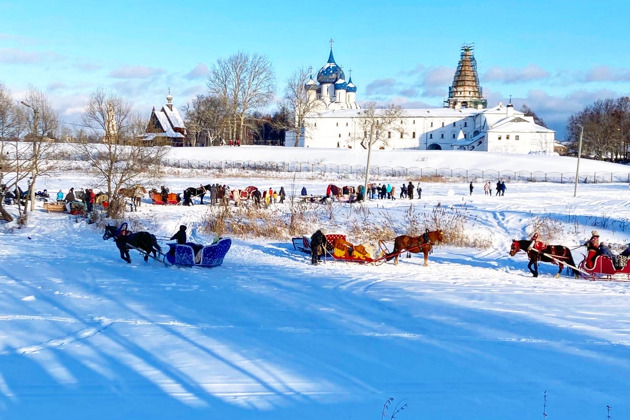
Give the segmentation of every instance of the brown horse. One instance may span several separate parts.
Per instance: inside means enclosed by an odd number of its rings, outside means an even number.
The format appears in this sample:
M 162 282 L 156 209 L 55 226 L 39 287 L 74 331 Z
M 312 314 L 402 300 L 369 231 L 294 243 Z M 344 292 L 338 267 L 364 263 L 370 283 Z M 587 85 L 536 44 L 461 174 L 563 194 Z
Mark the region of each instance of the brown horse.
M 128 188 L 119 188 L 119 192 L 123 197 L 130 198 L 134 206 L 137 207 L 141 205 L 141 201 L 143 197 L 148 191 L 142 186 L 137 184 L 133 186 Z
M 573 274 L 577 279 L 578 273 L 574 268 L 576 265 L 572 256 L 571 251 L 568 247 L 560 245 L 546 245 L 541 251 L 533 247 L 530 250 L 531 240 L 513 240 L 509 255 L 513 256 L 520 251 L 526 252 L 529 260 L 528 268 L 534 277 L 538 277 L 538 261 L 550 262 L 559 266 L 558 272 L 555 277 L 559 277 L 565 265 L 571 268 Z
M 417 253 L 422 252 L 424 255 L 424 266 L 428 266 L 428 255 L 432 250 L 435 243 L 443 241 L 444 237 L 444 233 L 441 229 L 434 231 L 427 231 L 423 234 L 417 237 L 415 237 L 404 235 L 396 237 L 393 251 L 387 259 L 387 262 L 394 258 L 394 264 L 397 265 L 399 255 L 407 250 L 408 257 L 410 257 L 409 253 Z

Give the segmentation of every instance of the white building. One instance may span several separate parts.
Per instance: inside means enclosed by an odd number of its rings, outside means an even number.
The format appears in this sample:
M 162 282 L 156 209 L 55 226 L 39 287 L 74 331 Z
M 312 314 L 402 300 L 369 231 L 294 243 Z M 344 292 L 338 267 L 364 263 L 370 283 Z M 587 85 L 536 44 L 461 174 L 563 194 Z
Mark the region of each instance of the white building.
M 479 86 L 472 86 L 477 79 L 474 59 L 471 47 L 465 46 L 453 84 L 457 89 L 450 88 L 446 108 L 405 109 L 400 123 L 392 127 L 379 147 L 389 149 L 448 150 L 468 150 L 504 153 L 553 153 L 555 132 L 534 123 L 533 118 L 513 108 L 511 103 L 505 106 L 500 103 L 495 107 L 485 109 L 485 101 L 479 96 L 482 91 Z M 298 141 L 298 147 L 336 148 L 360 148 L 362 140 L 366 134 L 361 130 L 362 111 L 356 102 L 356 87 L 350 80 L 346 85 L 344 73 L 334 60 L 331 49 L 329 60 L 317 75 L 317 83 L 312 79 L 306 84 L 309 100 L 317 102 L 313 111 L 307 115 L 304 129 Z M 291 147 L 295 142 L 295 132 L 288 132 L 284 144 Z M 469 103 L 476 108 L 468 108 Z

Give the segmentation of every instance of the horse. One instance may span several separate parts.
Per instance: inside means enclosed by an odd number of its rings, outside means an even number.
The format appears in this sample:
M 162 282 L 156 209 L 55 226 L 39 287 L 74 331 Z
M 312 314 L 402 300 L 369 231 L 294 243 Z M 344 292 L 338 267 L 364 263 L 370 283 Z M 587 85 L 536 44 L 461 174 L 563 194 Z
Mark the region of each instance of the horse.
M 253 200 L 254 204 L 254 206 L 259 207 L 261 206 L 261 202 L 262 196 L 261 192 L 259 190 L 255 190 L 251 192 L 251 196 Z
M 103 203 L 108 201 L 108 196 L 106 193 L 100 192 L 95 195 L 95 204 L 99 205 L 103 205 Z
M 183 193 L 187 193 L 190 198 L 191 199 L 198 196 L 200 197 L 200 204 L 204 205 L 203 201 L 204 195 L 211 189 L 211 185 L 209 183 L 208 185 L 197 187 L 190 187 L 185 189 Z
M 528 268 L 534 277 L 538 277 L 538 261 L 550 262 L 559 266 L 558 271 L 554 277 L 558 278 L 565 265 L 571 268 L 573 275 L 577 278 L 579 273 L 573 268 L 576 267 L 570 248 L 560 245 L 546 245 L 542 250 L 538 250 L 533 247 L 529 250 L 532 240 L 513 240 L 509 255 L 513 256 L 520 251 L 526 252 L 529 260 Z
M 408 253 L 408 258 L 410 257 L 410 253 L 417 253 L 422 252 L 424 255 L 424 266 L 428 266 L 428 255 L 432 250 L 434 244 L 444 240 L 444 232 L 441 230 L 427 231 L 422 235 L 415 237 L 406 235 L 402 235 L 395 238 L 393 252 L 386 258 L 387 262 L 394 258 L 394 264 L 397 265 L 399 255 L 405 251 Z
M 152 252 L 154 258 L 157 258 L 157 252 L 161 253 L 161 248 L 158 244 L 155 235 L 145 231 L 132 233 L 126 229 L 126 223 L 124 223 L 119 227 L 109 225 L 105 227 L 105 231 L 102 239 L 107 240 L 113 237 L 120 252 L 121 258 L 126 262 L 131 263 L 129 252 L 130 246 L 144 253 L 144 261 L 147 262 L 150 255 Z
M 342 188 L 339 187 L 333 184 L 329 184 L 327 188 L 327 193 L 329 190 L 330 194 L 328 194 L 332 197 L 336 197 L 338 201 L 342 195 Z
M 141 205 L 141 201 L 143 197 L 148 191 L 142 186 L 137 184 L 133 186 L 128 188 L 119 188 L 119 192 L 123 197 L 130 198 L 132 202 L 133 206 L 137 207 Z

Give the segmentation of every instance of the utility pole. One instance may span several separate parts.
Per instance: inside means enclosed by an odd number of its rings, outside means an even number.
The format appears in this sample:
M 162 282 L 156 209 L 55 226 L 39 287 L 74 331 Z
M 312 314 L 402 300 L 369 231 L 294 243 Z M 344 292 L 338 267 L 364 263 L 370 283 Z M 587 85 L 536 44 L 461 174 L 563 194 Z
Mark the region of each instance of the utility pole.
M 607 420 L 611 420 L 612 419 L 611 412 L 612 409 L 611 406 L 607 405 Z
M 581 129 L 579 140 L 577 163 L 576 176 L 574 190 L 574 197 L 576 197 L 577 192 L 577 188 L 579 180 L 579 170 L 581 154 L 582 146 L 583 132 L 584 130 L 582 125 L 578 124 L 577 124 Z
M 542 416 L 542 420 L 545 420 L 547 416 L 546 410 L 547 402 L 547 394 L 545 389 L 544 393 L 543 410 Z

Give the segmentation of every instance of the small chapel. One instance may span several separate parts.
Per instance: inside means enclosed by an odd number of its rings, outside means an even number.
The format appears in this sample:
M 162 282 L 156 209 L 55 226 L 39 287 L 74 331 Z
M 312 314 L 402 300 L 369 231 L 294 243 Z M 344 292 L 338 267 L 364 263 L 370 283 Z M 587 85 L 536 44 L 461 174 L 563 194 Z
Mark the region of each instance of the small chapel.
M 174 97 L 169 92 L 167 98 L 167 103 L 159 110 L 153 107 L 143 140 L 149 143 L 154 144 L 177 146 L 182 146 L 186 145 L 187 130 L 184 122 L 178 110 L 172 102 Z

